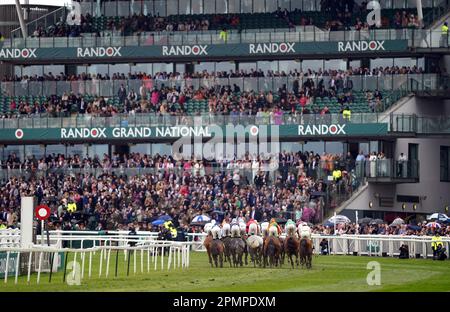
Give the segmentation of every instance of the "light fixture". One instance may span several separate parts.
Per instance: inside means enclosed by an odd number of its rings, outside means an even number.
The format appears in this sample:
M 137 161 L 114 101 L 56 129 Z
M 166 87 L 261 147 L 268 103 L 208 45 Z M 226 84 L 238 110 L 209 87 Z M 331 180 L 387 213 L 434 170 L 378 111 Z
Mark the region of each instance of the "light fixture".
M 449 211 L 449 207 L 448 204 L 445 208 L 445 211 L 448 212 Z
M 415 211 L 417 208 L 417 204 L 413 204 L 413 210 Z
M 405 210 L 406 209 L 406 205 L 404 202 L 402 205 L 402 210 Z
M 369 203 L 369 208 L 372 208 L 373 207 L 373 203 L 371 200 Z

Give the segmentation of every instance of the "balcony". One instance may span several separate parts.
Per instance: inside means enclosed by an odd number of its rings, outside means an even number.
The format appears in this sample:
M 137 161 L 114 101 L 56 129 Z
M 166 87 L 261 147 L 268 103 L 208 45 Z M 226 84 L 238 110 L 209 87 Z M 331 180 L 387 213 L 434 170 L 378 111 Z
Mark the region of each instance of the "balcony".
M 356 163 L 356 172 L 359 177 L 366 176 L 368 183 L 386 184 L 409 183 L 415 183 L 419 182 L 419 160 L 410 160 L 402 161 L 391 159 L 378 159 L 373 161 L 368 160 Z

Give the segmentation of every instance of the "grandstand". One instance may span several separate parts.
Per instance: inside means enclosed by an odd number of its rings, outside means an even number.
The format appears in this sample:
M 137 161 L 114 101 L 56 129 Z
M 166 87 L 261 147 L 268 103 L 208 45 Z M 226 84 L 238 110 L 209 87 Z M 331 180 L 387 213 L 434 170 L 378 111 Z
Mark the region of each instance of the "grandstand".
M 56 215 L 68 218 L 67 204 L 75 202 L 84 227 L 114 229 L 131 223 L 148 224 L 164 212 L 170 213 L 180 227 L 188 226 L 194 215 L 218 210 L 226 217 L 248 213 L 253 207 L 260 212 L 260 218 L 298 218 L 298 211 L 313 211 L 307 220 L 319 224 L 336 212 L 355 220 L 356 216 L 378 218 L 390 221 L 396 216 L 421 219 L 432 212 L 446 212 L 450 204 L 449 182 L 450 178 L 450 93 L 449 88 L 450 50 L 441 33 L 441 26 L 449 17 L 448 1 L 419 1 L 422 7 L 416 8 L 416 1 L 381 1 L 381 24 L 376 26 L 366 23 L 368 11 L 363 1 L 270 1 L 245 0 L 91 1 L 80 1 L 81 15 L 74 19 L 67 7 L 62 7 L 7 34 L 0 48 L 0 66 L 11 66 L 13 72 L 0 78 L 0 195 L 0 210 L 13 214 L 19 196 L 10 198 L 5 194 L 34 192 L 41 202 L 49 204 Z M 250 152 L 238 155 L 238 142 L 255 135 L 261 144 L 265 138 L 261 133 L 268 127 L 273 150 L 267 152 L 278 165 L 270 171 L 271 161 Z M 206 159 L 202 145 L 210 140 L 215 126 L 224 131 L 230 125 L 243 127 L 230 135 L 226 133 L 215 146 L 215 160 Z M 178 160 L 172 148 L 184 133 L 208 134 L 183 145 L 184 159 Z M 116 190 L 102 190 L 105 182 L 120 190 L 120 200 L 116 200 Z M 229 137 L 233 137 L 233 151 L 226 150 L 223 144 Z M 263 198 L 270 190 L 280 196 L 267 202 Z M 151 181 L 147 194 L 139 193 L 146 181 Z M 242 190 L 258 196 L 258 204 L 247 196 Z M 113 207 L 119 211 L 113 215 L 102 206 Z M 241 201 L 227 198 L 236 196 L 246 198 L 244 207 Z M 98 200 L 99 184 L 106 199 Z M 55 229 L 68 225 L 54 223 Z M 173 194 L 183 193 L 183 201 Z M 218 199 L 207 199 L 202 192 Z

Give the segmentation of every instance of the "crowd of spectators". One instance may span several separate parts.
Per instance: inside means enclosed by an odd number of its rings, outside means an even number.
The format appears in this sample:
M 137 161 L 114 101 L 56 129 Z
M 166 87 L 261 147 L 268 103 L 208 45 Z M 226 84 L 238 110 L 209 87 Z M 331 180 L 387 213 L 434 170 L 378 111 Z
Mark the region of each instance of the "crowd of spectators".
M 204 31 L 209 29 L 210 23 L 209 19 L 188 19 L 184 21 L 173 21 L 166 17 L 162 17 L 158 15 L 153 15 L 134 14 L 127 17 L 121 16 L 114 19 L 108 19 L 104 31 L 108 31 L 118 35 L 125 36 L 132 35 L 137 33 L 155 31 L 155 32 L 168 31 Z M 80 25 L 69 25 L 64 22 L 59 22 L 47 28 L 40 26 L 33 32 L 32 37 L 78 37 L 83 33 L 92 33 L 101 36 L 99 29 L 97 27 L 93 16 L 88 13 L 80 16 Z M 240 21 L 231 15 L 226 21 L 237 23 Z M 219 23 L 223 20 L 217 18 L 213 18 L 212 23 Z
M 49 155 L 40 159 L 31 156 L 22 161 L 13 153 L 3 164 L 3 170 L 23 168 L 21 174 L 8 176 L 0 184 L 0 214 L 3 222 L 10 226 L 17 226 L 21 195 L 35 195 L 39 203 L 49 204 L 52 210 L 52 226 L 63 228 L 69 224 L 78 229 L 119 229 L 135 223 L 142 229 L 151 227 L 151 222 L 165 213 L 172 217 L 176 226 L 189 227 L 192 218 L 199 214 L 206 214 L 215 218 L 252 217 L 261 221 L 275 217 L 291 218 L 315 223 L 321 221 L 324 204 L 324 194 L 329 190 L 332 194 L 338 187 L 342 192 L 351 190 L 351 174 L 345 170 L 354 166 L 354 160 L 345 162 L 342 155 L 323 154 L 319 155 L 313 152 L 293 153 L 283 152 L 268 160 L 248 155 L 241 160 L 210 162 L 194 158 L 187 160 L 176 160 L 169 156 L 133 154 L 85 158 L 78 156 Z M 325 177 L 342 168 L 342 175 L 331 183 Z M 150 168 L 154 169 L 137 174 L 121 169 L 126 168 Z M 276 167 L 269 165 L 274 161 L 279 161 Z M 76 212 L 69 209 L 76 204 Z M 92 168 L 99 169 L 93 173 Z
M 219 78 L 246 78 L 253 77 L 257 78 L 266 77 L 282 77 L 303 78 L 307 77 L 312 78 L 330 77 L 334 76 L 338 77 L 355 76 L 376 76 L 406 74 L 421 74 L 426 73 L 422 67 L 412 66 L 393 66 L 389 67 L 376 67 L 371 70 L 369 68 L 359 67 L 355 68 L 351 67 L 347 70 L 333 70 L 329 69 L 325 70 L 320 69 L 316 70 L 308 69 L 304 71 L 295 69 L 288 72 L 284 71 L 275 71 L 271 70 L 265 71 L 261 69 L 257 70 L 252 69 L 248 70 L 237 70 L 210 72 L 206 70 L 199 72 L 190 73 L 168 72 L 158 72 L 152 75 L 144 72 L 124 73 L 103 74 L 83 73 L 75 75 L 71 75 L 63 73 L 55 74 L 51 72 L 41 75 L 29 75 L 20 76 L 16 75 L 12 76 L 4 75 L 1 81 L 6 82 L 13 81 L 17 82 L 36 81 L 77 81 L 100 80 L 133 80 L 137 79 L 141 80 L 145 79 L 162 80 L 175 80 Z
M 382 223 L 374 224 L 366 223 L 362 224 L 358 224 L 354 222 L 346 224 L 336 224 L 336 233 L 334 226 L 323 224 L 315 225 L 312 229 L 313 233 L 329 235 L 337 234 L 338 235 L 350 235 L 354 234 L 371 235 L 406 235 L 429 236 L 433 235 L 437 230 L 441 236 L 450 236 L 450 225 L 442 225 L 434 226 L 427 221 L 413 221 L 409 224 L 392 225 L 382 220 Z

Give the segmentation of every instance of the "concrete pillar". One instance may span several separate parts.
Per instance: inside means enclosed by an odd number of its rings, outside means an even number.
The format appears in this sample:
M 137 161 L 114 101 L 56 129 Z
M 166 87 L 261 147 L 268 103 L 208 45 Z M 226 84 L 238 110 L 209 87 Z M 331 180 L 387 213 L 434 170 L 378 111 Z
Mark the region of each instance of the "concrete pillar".
M 22 8 L 20 2 L 20 0 L 15 0 L 16 8 L 17 13 L 21 28 L 22 32 L 22 34 L 23 38 L 27 38 L 27 30 L 26 26 L 22 13 Z
M 34 216 L 35 198 L 30 196 L 31 197 L 21 197 L 21 218 L 20 222 L 21 248 L 27 248 L 33 245 L 33 222 Z

